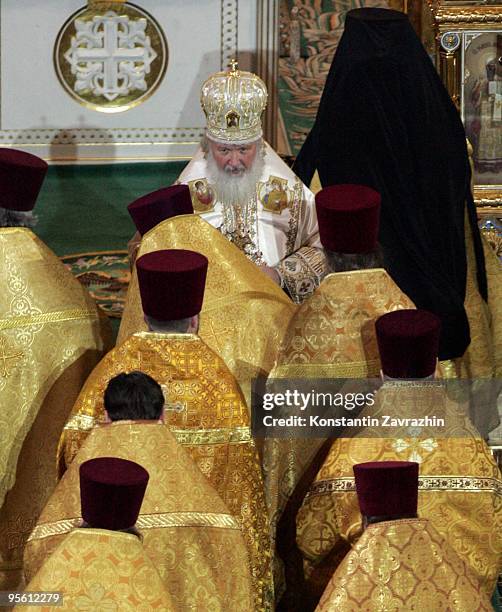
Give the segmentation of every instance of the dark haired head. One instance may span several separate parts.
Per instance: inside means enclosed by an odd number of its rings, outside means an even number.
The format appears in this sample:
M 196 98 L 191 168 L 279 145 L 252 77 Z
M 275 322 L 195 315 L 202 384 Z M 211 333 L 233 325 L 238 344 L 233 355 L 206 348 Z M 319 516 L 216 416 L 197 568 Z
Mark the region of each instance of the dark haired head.
M 139 371 L 134 371 L 128 374 L 121 373 L 110 380 L 104 394 L 104 405 L 109 417 L 112 421 L 125 420 L 157 420 L 161 417 L 164 404 L 164 396 L 160 386 L 151 376 Z

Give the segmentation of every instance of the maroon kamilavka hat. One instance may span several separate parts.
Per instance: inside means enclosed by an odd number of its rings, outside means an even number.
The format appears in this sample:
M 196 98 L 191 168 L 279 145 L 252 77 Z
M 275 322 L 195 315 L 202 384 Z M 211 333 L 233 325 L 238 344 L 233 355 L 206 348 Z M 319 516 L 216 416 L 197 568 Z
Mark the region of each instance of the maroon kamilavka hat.
M 367 186 L 351 184 L 341 184 L 325 187 L 315 195 L 318 223 L 321 243 L 327 250 L 347 254 L 369 253 L 377 249 L 381 198 L 380 194 Z
M 31 211 L 34 207 L 46 175 L 48 168 L 48 164 L 40 158 L 26 152 L 8 148 L 0 148 L 0 207 L 11 210 L 24 212 Z
M 175 216 L 186 214 L 193 214 L 194 211 L 188 185 L 173 185 L 166 188 L 163 188 L 143 196 L 133 202 L 127 207 L 128 211 L 134 222 L 139 233 L 143 235 L 162 221 Z
M 427 311 L 416 309 L 410 309 L 394 311 L 379 317 L 375 323 L 376 334 L 380 356 L 381 366 L 383 374 L 392 378 L 405 379 L 424 378 L 430 376 L 435 372 L 438 353 L 441 324 L 437 316 Z
M 135 462 L 114 457 L 101 457 L 84 462 L 80 467 L 80 486 L 82 519 L 92 527 L 111 530 L 125 529 L 133 526 L 137 522 L 149 477 L 148 471 Z
M 418 478 L 419 468 L 418 463 L 402 461 L 382 461 L 357 464 L 353 466 L 356 488 L 361 514 L 368 516 L 416 515 L 418 500 Z
M 198 314 L 202 308 L 208 264 L 207 258 L 199 253 L 187 250 L 160 250 L 143 255 L 136 262 L 139 287 L 144 313 L 159 321 L 165 321 L 183 319 Z

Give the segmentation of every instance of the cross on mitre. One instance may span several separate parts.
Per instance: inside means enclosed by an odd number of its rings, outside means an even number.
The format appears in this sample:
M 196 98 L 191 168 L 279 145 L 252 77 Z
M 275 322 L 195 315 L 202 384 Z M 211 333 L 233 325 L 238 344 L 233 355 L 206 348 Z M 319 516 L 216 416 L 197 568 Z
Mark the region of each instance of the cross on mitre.
M 233 58 L 229 60 L 228 67 L 230 73 L 233 74 L 237 74 L 238 72 L 238 61 L 235 59 Z

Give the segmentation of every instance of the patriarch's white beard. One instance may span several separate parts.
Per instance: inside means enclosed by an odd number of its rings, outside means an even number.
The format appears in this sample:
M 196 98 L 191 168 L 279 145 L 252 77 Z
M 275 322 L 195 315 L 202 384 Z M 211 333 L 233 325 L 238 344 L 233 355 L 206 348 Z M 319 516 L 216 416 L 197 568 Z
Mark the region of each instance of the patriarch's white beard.
M 226 172 L 218 167 L 210 149 L 206 153 L 209 181 L 215 188 L 219 202 L 235 205 L 245 205 L 256 193 L 256 186 L 263 173 L 264 166 L 263 149 L 260 147 L 257 152 L 255 159 L 251 167 L 240 176 L 236 176 Z

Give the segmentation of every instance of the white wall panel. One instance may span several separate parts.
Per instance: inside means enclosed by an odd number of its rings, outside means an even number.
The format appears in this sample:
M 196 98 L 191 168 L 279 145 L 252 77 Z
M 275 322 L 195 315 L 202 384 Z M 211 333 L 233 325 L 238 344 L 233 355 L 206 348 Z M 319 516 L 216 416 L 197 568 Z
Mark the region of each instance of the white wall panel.
M 53 61 L 54 46 L 58 33 L 69 16 L 86 5 L 84 0 L 0 0 L 0 97 L 0 145 L 25 149 L 54 162 L 88 162 L 139 161 L 189 158 L 196 148 L 204 127 L 204 117 L 199 105 L 199 90 L 204 78 L 222 68 L 238 47 L 242 68 L 253 69 L 256 52 L 256 0 L 191 0 L 138 0 L 134 3 L 152 15 L 164 31 L 169 49 L 169 61 L 164 79 L 154 94 L 143 103 L 126 111 L 112 114 L 99 112 L 81 105 L 64 90 L 57 77 Z

